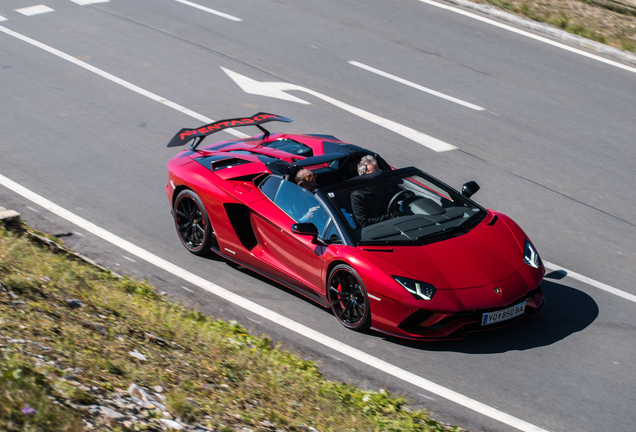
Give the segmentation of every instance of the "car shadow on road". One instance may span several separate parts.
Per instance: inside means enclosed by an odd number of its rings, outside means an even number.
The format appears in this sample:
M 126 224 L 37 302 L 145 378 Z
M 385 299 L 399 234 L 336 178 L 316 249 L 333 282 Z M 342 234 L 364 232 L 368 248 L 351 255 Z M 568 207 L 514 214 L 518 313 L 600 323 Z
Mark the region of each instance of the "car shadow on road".
M 486 354 L 501 353 L 514 350 L 526 350 L 553 344 L 573 334 L 583 330 L 596 320 L 599 314 L 598 304 L 588 294 L 566 285 L 557 282 L 552 278 L 560 276 L 552 273 L 543 280 L 542 287 L 547 304 L 538 316 L 525 318 L 503 328 L 487 331 L 467 334 L 463 340 L 428 342 L 405 341 L 391 338 L 392 342 L 428 351 L 450 351 L 471 354 Z
M 589 295 L 579 290 L 558 282 L 564 275 L 558 272 L 552 272 L 546 276 L 542 284 L 546 305 L 538 316 L 524 318 L 505 327 L 488 331 L 467 334 L 463 340 L 433 341 L 411 341 L 390 336 L 370 330 L 366 332 L 368 337 L 382 338 L 388 342 L 423 350 L 443 352 L 449 351 L 471 354 L 491 354 L 517 350 L 526 350 L 553 344 L 573 334 L 583 330 L 596 320 L 599 314 L 598 305 Z M 242 266 L 217 255 L 213 254 L 204 258 L 219 261 L 225 261 L 227 265 L 260 281 L 314 305 L 326 315 L 333 315 L 330 309 L 321 307 L 305 295 Z

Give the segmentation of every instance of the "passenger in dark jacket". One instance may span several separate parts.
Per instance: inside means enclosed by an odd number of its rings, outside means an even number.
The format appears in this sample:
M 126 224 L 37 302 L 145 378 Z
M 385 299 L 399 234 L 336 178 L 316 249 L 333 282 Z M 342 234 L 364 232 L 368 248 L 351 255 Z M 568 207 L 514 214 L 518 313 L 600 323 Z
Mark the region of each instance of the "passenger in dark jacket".
M 354 191 L 351 195 L 351 206 L 354 218 L 357 224 L 362 227 L 378 223 L 391 218 L 395 215 L 387 215 L 387 209 L 388 201 L 392 196 L 382 189 L 375 186 L 371 186 L 366 188 Z M 380 171 L 378 165 L 377 161 L 372 155 L 366 155 L 360 161 L 357 167 L 358 174 L 362 175 L 378 173 Z

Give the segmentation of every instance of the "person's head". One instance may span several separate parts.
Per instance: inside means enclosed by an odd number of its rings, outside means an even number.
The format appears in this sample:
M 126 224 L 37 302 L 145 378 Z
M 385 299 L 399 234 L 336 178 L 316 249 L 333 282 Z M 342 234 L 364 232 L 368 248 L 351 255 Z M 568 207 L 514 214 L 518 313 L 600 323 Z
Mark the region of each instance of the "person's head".
M 369 174 L 374 173 L 379 171 L 378 163 L 375 157 L 371 155 L 364 155 L 361 159 L 357 166 L 357 170 L 359 175 L 365 174 Z
M 313 193 L 315 191 L 316 183 L 316 174 L 309 170 L 303 167 L 296 175 L 295 179 L 297 184 Z

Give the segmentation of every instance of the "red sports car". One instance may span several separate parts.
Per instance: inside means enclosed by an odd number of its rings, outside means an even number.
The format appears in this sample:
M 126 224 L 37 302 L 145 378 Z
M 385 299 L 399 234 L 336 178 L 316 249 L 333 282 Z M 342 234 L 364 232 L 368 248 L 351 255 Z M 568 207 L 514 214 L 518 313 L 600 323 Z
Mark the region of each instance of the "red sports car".
M 461 193 L 415 167 L 393 169 L 378 154 L 328 135 L 271 134 L 260 125 L 272 121 L 291 122 L 288 118 L 261 112 L 253 117 L 223 120 L 195 129 L 182 129 L 167 146 L 171 147 L 193 142 L 190 148 L 179 153 L 170 161 L 167 191 L 180 241 L 193 254 L 201 255 L 213 252 L 295 290 L 332 311 L 343 326 L 355 330 L 370 329 L 408 339 L 462 338 L 467 332 L 501 327 L 527 315 L 536 315 L 545 304 L 540 285 L 546 271 L 533 245 L 519 226 L 506 215 L 483 208 L 469 198 L 480 187 L 474 182 L 465 183 Z M 208 135 L 226 128 L 251 125 L 260 128 L 262 135 L 201 146 L 201 142 Z M 378 169 L 371 173 L 358 174 L 361 158 L 370 155 Z M 300 187 L 299 172 L 305 182 L 316 187 Z

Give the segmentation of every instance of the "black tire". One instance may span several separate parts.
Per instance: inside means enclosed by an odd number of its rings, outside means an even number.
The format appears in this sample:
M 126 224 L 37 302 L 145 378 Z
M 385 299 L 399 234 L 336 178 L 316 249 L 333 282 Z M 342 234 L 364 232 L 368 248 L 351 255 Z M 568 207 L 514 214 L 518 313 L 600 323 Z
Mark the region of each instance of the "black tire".
M 176 230 L 183 245 L 192 253 L 199 256 L 203 256 L 209 253 L 212 246 L 216 244 L 216 237 L 204 206 L 197 194 L 190 190 L 186 189 L 181 191 L 176 198 L 173 211 Z
M 359 276 L 351 266 L 344 264 L 339 264 L 331 272 L 328 279 L 328 296 L 332 311 L 341 323 L 341 324 L 350 329 L 358 331 L 363 331 L 369 329 L 371 325 L 370 310 L 368 298 L 365 288 Z

